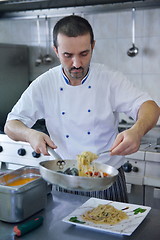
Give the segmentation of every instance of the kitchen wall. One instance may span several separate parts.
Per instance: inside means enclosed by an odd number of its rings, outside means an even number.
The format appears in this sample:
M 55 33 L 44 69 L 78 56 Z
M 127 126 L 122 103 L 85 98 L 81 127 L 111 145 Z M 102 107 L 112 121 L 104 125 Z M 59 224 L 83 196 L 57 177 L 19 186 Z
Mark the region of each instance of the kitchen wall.
M 131 19 L 131 10 L 129 11 L 110 12 L 93 14 L 83 14 L 83 16 L 87 18 L 93 27 L 96 41 L 96 47 L 94 51 L 93 60 L 95 62 L 101 62 L 116 70 L 121 71 L 139 88 L 148 92 L 160 106 L 160 29 L 160 8 L 155 9 L 145 10 L 136 10 L 136 45 L 139 49 L 139 54 L 133 58 L 127 56 L 127 50 L 131 47 L 132 35 L 131 26 L 132 28 Z M 49 35 L 50 53 L 52 54 L 53 60 L 52 64 L 41 65 L 37 67 L 35 65 L 35 61 L 38 56 L 38 43 L 36 23 L 36 19 L 12 19 L 8 20 L 0 19 L 0 43 L 24 44 L 29 46 L 30 64 L 30 81 L 33 81 L 36 77 L 50 68 L 57 65 L 59 63 L 52 49 L 52 29 L 54 25 L 60 17 L 49 18 L 49 28 L 50 32 Z M 40 29 L 41 51 L 44 56 L 46 53 L 46 41 L 45 20 L 40 17 Z M 122 115 L 121 117 L 127 120 L 129 119 Z

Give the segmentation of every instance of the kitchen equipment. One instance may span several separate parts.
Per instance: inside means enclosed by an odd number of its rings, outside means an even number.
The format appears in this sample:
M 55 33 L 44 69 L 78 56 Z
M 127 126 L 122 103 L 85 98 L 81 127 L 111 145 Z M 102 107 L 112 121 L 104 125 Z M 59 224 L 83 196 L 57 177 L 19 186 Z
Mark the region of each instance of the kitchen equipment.
M 144 152 L 142 147 L 138 152 L 131 154 L 126 156 L 126 158 L 125 162 L 123 166 L 124 171 L 126 180 L 127 190 L 129 203 L 139 204 L 143 205 L 144 203 L 144 183 L 145 163 L 145 150 Z M 146 146 L 145 144 L 145 146 L 144 149 Z
M 160 170 L 159 172 L 160 164 L 160 145 L 155 145 L 146 151 L 145 159 L 146 165 L 145 169 L 144 182 L 145 187 L 144 198 L 145 204 L 146 204 L 157 209 L 160 209 Z
M 7 44 L 0 43 L 0 57 L 1 55 L 0 62 L 0 132 L 5 130 L 3 129 L 8 114 L 11 110 L 29 84 L 29 62 L 28 47 L 23 45 Z
M 47 186 L 46 182 L 42 179 L 38 168 L 30 167 L 23 167 L 19 169 L 6 174 L 0 177 L 0 220 L 8 222 L 18 222 L 22 221 L 27 218 L 44 208 L 45 208 L 47 196 Z M 37 177 L 38 178 L 34 180 L 22 185 L 12 186 L 7 186 L 9 183 L 17 181 L 18 179 L 33 178 L 33 177 Z
M 139 50 L 135 45 L 135 8 L 132 8 L 132 46 L 127 52 L 128 56 L 133 57 L 134 57 L 138 54 Z
M 107 150 L 102 152 L 98 154 L 96 155 L 99 156 L 106 153 L 110 153 L 111 151 L 112 150 Z
M 47 147 L 47 150 L 50 155 L 56 159 L 57 159 L 61 160 L 59 159 L 63 160 L 62 159 L 59 154 L 54 151 L 55 150 L 49 147 Z M 100 156 L 102 154 L 108 153 L 112 151 L 109 150 L 107 150 L 102 152 L 98 154 L 95 155 Z
M 37 25 L 37 31 L 38 45 L 38 49 L 39 53 L 38 57 L 35 62 L 35 66 L 40 66 L 38 65 L 42 64 L 43 60 L 43 57 L 41 51 L 41 46 L 40 31 L 40 25 L 39 16 L 37 16 L 37 23 L 36 21 Z
M 47 149 L 48 153 L 54 158 L 57 159 L 62 160 L 62 159 L 59 154 L 55 152 L 55 150 L 48 146 Z
M 117 169 L 116 169 L 111 166 L 104 164 L 99 163 L 95 162 L 95 167 L 103 172 L 105 172 L 109 174 L 109 176 L 101 178 L 91 177 L 82 177 L 64 174 L 57 171 L 64 171 L 68 169 L 69 168 L 77 168 L 77 160 L 61 160 L 57 159 L 59 160 L 54 160 L 44 161 L 40 162 L 39 166 L 42 177 L 48 182 L 59 186 L 69 190 L 86 191 L 93 191 L 104 190 L 108 188 L 113 184 L 117 177 L 118 173 Z
M 16 226 L 14 226 L 13 231 L 14 229 L 14 234 L 17 236 L 22 236 L 31 231 L 35 229 L 40 226 L 43 222 L 43 217 L 41 216 L 39 216 L 31 220 L 24 223 L 20 224 Z
M 49 39 L 49 24 L 47 16 L 45 18 L 46 32 L 46 54 L 43 58 L 43 62 L 46 64 L 48 64 L 52 62 L 52 57 L 49 52 L 50 52 Z
M 23 166 L 30 166 L 37 167 L 39 166 L 39 162 L 46 160 L 48 160 L 52 157 L 50 156 L 45 156 L 42 154 L 37 154 L 32 148 L 29 143 L 25 142 L 18 141 L 14 141 L 4 134 L 0 134 L 0 172 L 5 172 L 9 170 L 17 170 L 15 169 L 20 168 Z

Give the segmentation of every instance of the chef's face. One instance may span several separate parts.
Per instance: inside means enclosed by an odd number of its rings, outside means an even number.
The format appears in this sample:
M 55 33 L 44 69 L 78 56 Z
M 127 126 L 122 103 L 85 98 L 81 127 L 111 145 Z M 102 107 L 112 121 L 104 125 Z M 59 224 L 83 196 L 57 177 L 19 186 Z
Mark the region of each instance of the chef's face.
M 90 34 L 88 33 L 84 35 L 75 37 L 69 37 L 60 33 L 59 33 L 57 38 L 58 46 L 56 49 L 54 46 L 54 51 L 55 51 L 62 65 L 64 72 L 70 81 L 71 85 L 77 85 L 81 84 L 81 80 L 84 78 L 88 71 L 92 55 L 93 48 L 95 43 L 91 44 Z

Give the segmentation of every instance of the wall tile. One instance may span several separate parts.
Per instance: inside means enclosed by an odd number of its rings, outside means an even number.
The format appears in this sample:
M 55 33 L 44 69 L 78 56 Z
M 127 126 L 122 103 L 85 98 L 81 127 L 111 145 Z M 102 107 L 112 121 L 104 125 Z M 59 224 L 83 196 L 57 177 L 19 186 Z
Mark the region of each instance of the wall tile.
M 118 39 L 117 55 L 118 61 L 118 70 L 124 72 L 124 73 L 133 74 L 137 73 L 138 74 L 142 73 L 142 55 L 141 48 L 142 50 L 141 43 L 141 39 L 136 39 L 136 45 L 139 49 L 139 51 L 138 55 L 134 57 L 130 57 L 127 55 L 127 51 L 132 47 L 132 45 L 130 41 L 130 39 L 125 39 L 126 38 L 122 39 Z
M 11 25 L 9 20 L 1 20 L 0 23 L 0 43 L 10 43 L 12 42 L 12 38 Z
M 160 79 L 159 74 L 143 74 L 142 82 L 143 90 L 148 92 L 151 96 L 157 103 L 160 107 Z
M 113 13 L 104 13 L 102 14 L 96 14 L 94 18 L 93 19 L 93 27 L 95 35 L 95 39 L 114 38 L 112 37 L 116 38 L 117 36 L 117 14 Z
M 96 42 L 96 43 L 93 56 L 93 61 L 96 62 L 102 63 L 107 65 L 112 68 L 115 69 L 117 68 L 117 63 L 116 59 L 117 49 L 116 39 L 102 39 L 104 40 L 98 39 Z
M 152 9 L 144 11 L 144 36 L 147 37 L 152 37 L 159 36 L 160 38 L 160 10 L 159 8 L 157 9 Z
M 27 45 L 30 40 L 30 31 L 29 22 L 26 20 L 13 20 L 10 22 L 11 26 L 11 31 L 12 37 L 11 42 L 17 44 L 15 43 L 25 44 Z
M 132 38 L 132 11 L 125 11 L 123 12 L 119 12 L 118 15 L 118 38 L 122 38 L 127 37 Z M 144 16 L 143 11 L 137 10 L 135 12 L 135 37 L 140 37 L 142 35 L 143 27 L 143 20 Z
M 143 41 L 143 73 L 147 74 L 148 73 L 154 73 L 160 74 L 160 41 L 160 37 L 152 37 L 148 38 L 144 38 Z
M 122 72 L 139 88 L 148 91 L 155 99 L 160 106 L 160 95 L 159 91 L 160 87 L 160 14 L 160 8 L 156 9 L 144 10 L 136 10 L 136 27 L 135 31 L 136 39 L 135 43 L 139 50 L 139 54 L 133 58 L 127 57 L 127 50 L 132 46 L 132 15 L 131 11 L 110 12 L 94 14 L 86 14 L 80 13 L 79 15 L 86 17 L 92 26 L 95 34 L 96 46 L 93 55 L 93 62 L 98 62 L 106 64 L 111 68 Z M 18 20 L 6 20 L 0 19 L 0 43 L 21 44 L 28 45 L 30 58 L 29 62 L 30 68 L 30 79 L 31 81 L 51 67 L 59 64 L 59 62 L 53 51 L 52 52 L 53 40 L 52 32 L 55 24 L 61 17 L 54 16 L 56 17 L 49 19 L 49 38 L 50 52 L 53 57 L 53 64 L 49 65 L 42 65 L 39 67 L 35 67 L 35 60 L 38 55 L 38 44 L 37 31 L 36 18 L 32 19 Z M 46 54 L 46 36 L 45 21 L 44 16 L 40 20 L 40 27 L 41 44 L 42 55 Z

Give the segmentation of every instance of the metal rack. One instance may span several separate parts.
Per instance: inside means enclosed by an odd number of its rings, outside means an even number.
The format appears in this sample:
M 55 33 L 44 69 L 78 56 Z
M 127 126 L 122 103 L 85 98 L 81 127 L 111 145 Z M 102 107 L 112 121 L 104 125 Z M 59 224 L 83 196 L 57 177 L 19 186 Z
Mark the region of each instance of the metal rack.
M 160 0 L 66 0 L 53 1 L 49 0 L 12 0 L 8 1 L 2 0 L 0 3 L 0 18 L 21 18 L 36 17 L 37 15 L 44 16 L 47 14 L 48 17 L 63 16 L 61 15 L 71 14 L 82 13 L 86 14 L 93 13 L 99 13 L 115 11 L 129 10 L 134 7 L 137 9 L 141 9 L 160 8 Z

